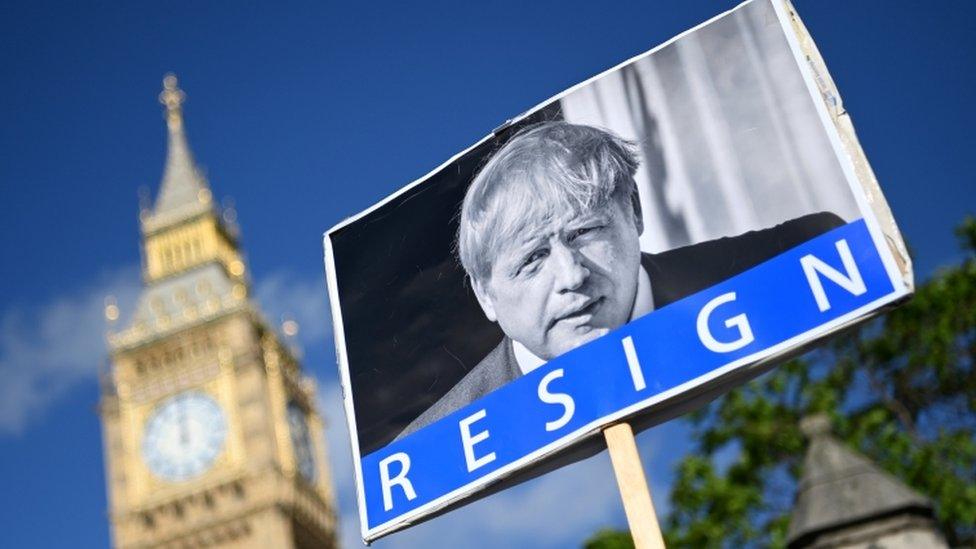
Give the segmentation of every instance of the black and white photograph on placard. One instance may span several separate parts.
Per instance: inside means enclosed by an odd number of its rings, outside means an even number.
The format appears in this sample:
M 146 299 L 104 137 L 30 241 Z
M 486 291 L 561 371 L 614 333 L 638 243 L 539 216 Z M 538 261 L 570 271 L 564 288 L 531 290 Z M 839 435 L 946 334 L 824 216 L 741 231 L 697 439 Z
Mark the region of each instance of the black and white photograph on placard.
M 576 87 L 496 130 L 481 142 L 369 210 L 329 232 L 339 310 L 360 455 L 366 455 L 437 420 L 561 354 L 655 310 L 729 278 L 833 228 L 863 216 L 771 3 L 755 2 Z

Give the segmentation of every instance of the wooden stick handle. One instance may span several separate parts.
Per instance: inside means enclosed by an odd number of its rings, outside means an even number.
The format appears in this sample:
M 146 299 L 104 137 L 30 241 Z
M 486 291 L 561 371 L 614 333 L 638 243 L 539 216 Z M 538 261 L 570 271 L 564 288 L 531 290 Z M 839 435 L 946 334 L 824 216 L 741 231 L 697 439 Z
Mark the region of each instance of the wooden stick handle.
M 604 429 L 603 432 L 606 440 L 629 526 L 636 549 L 663 549 L 665 546 L 642 465 L 639 457 L 633 432 L 629 423 L 619 423 Z

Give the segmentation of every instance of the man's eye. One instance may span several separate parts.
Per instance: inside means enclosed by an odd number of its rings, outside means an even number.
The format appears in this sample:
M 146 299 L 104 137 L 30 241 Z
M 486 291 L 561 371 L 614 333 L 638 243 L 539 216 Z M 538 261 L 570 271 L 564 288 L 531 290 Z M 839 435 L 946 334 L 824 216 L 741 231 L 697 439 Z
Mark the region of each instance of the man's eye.
M 518 272 L 520 273 L 526 270 L 532 269 L 540 260 L 546 257 L 548 251 L 544 249 L 540 249 L 533 252 L 526 257 L 520 266 Z
M 589 233 L 591 233 L 603 227 L 600 225 L 594 225 L 580 228 L 573 231 L 570 236 L 570 241 L 574 240 L 579 237 Z

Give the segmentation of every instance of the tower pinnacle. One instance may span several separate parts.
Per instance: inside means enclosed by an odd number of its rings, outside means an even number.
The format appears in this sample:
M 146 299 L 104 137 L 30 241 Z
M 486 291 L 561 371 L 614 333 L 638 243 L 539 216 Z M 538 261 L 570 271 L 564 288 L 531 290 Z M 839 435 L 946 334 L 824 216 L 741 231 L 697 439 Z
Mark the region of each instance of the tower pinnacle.
M 188 146 L 184 130 L 182 107 L 187 95 L 179 88 L 175 74 L 167 73 L 163 80 L 163 89 L 159 96 L 159 102 L 165 106 L 168 132 L 168 150 L 161 186 L 152 213 L 152 225 L 160 224 L 164 225 L 199 213 L 212 207 L 211 200 L 212 196 L 206 181 L 198 169 Z
M 178 86 L 178 80 L 174 73 L 168 73 L 164 76 L 163 83 L 164 88 L 159 97 L 159 101 L 167 108 L 167 125 L 171 132 L 182 128 L 182 112 L 181 108 L 182 104 L 185 100 L 185 93 Z
M 862 540 L 880 540 L 881 532 L 898 532 L 933 526 L 931 522 L 932 503 L 927 498 L 882 469 L 866 457 L 854 451 L 832 434 L 830 418 L 825 414 L 815 414 L 801 419 L 800 428 L 809 441 L 787 538 L 788 546 L 794 549 L 804 547 L 945 547 L 944 542 L 937 542 L 938 536 L 932 537 L 935 529 L 926 530 L 925 537 L 908 538 L 903 542 L 889 538 L 874 544 Z M 913 534 L 919 537 L 921 529 Z

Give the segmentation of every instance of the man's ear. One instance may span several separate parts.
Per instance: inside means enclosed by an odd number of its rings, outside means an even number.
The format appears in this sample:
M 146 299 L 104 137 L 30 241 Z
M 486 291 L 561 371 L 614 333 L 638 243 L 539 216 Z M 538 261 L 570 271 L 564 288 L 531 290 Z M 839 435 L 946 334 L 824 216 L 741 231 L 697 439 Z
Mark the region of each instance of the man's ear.
M 642 208 L 639 194 L 636 188 L 636 184 L 635 182 L 634 191 L 631 195 L 631 204 L 634 217 L 634 221 L 638 235 L 642 234 L 644 229 L 643 222 Z
M 485 315 L 490 321 L 495 322 L 497 321 L 493 301 L 485 283 L 471 278 L 471 284 L 476 297 Z

